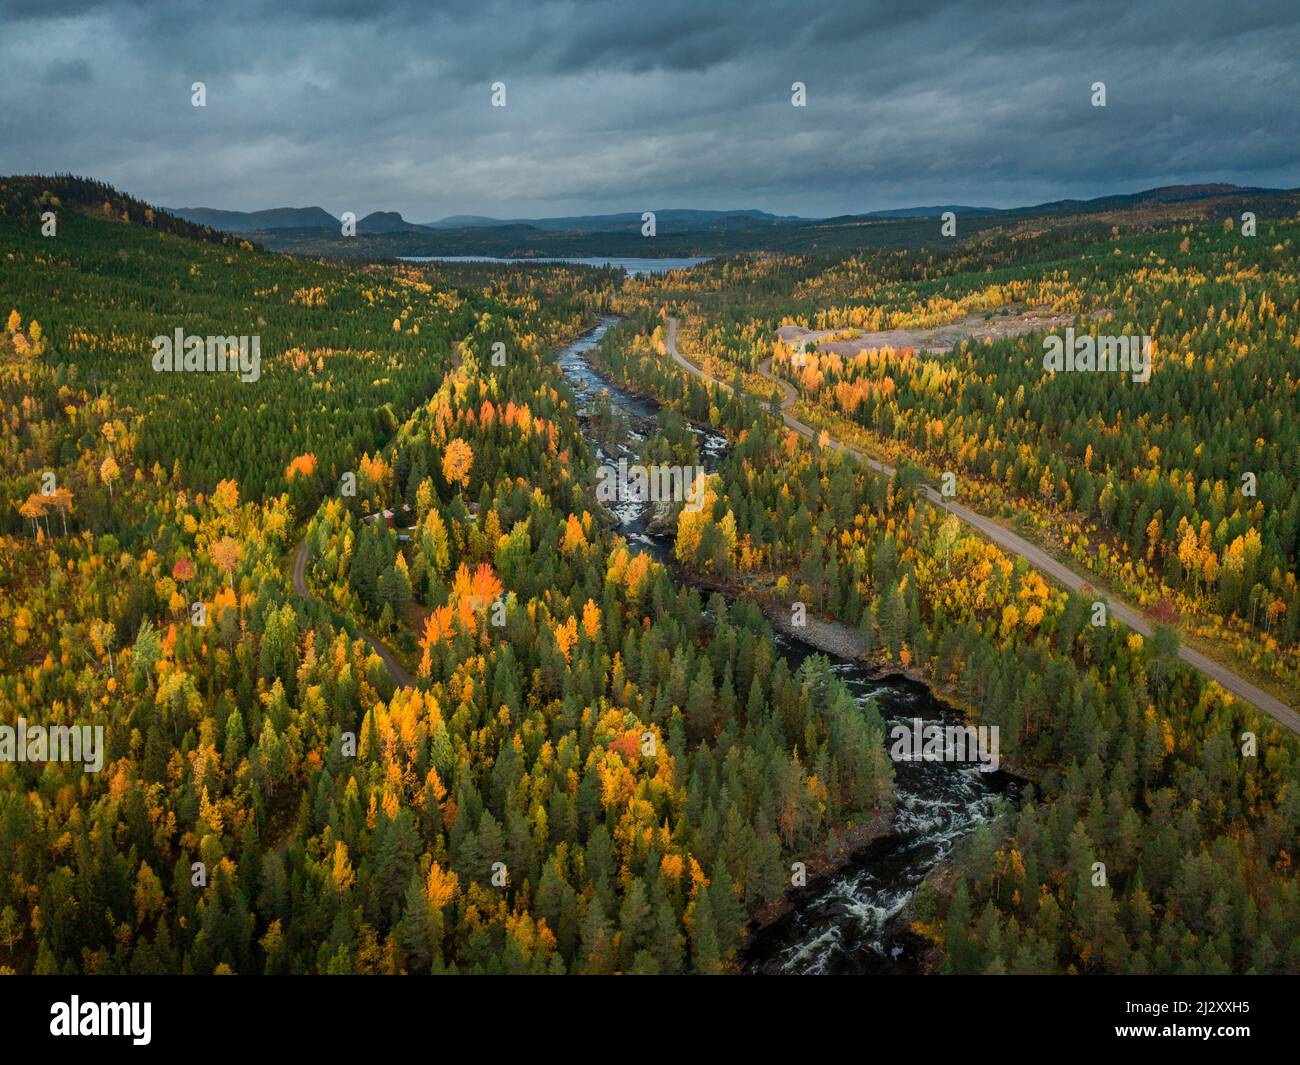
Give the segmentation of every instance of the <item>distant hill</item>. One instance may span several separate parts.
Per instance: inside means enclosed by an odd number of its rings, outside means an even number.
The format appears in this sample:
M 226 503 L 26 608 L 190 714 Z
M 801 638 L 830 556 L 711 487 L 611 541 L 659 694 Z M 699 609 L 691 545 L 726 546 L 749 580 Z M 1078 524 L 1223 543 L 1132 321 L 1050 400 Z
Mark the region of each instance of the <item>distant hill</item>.
M 440 229 L 490 228 L 513 224 L 509 221 L 486 216 L 470 215 L 454 215 L 435 221 L 421 224 L 426 228 Z
M 870 212 L 860 217 L 885 219 L 892 218 L 906 218 L 939 217 L 946 212 L 951 212 L 958 215 L 967 214 L 990 214 L 997 213 L 1000 209 L 993 208 L 956 205 L 940 205 L 938 206 L 905 208 Z
M 487 216 L 459 215 L 424 224 L 408 222 L 397 212 L 375 210 L 357 223 L 358 233 L 372 234 L 493 228 L 524 227 L 534 231 L 594 233 L 639 230 L 643 220 L 640 212 L 530 219 L 500 219 Z M 319 207 L 298 208 L 286 207 L 247 212 L 198 207 L 165 208 L 170 214 L 196 224 L 231 233 L 263 232 L 285 230 L 339 230 L 342 222 Z M 657 231 L 674 233 L 725 230 L 808 221 L 795 216 L 779 216 L 753 209 L 728 211 L 683 209 L 666 209 L 655 212 Z
M 292 254 L 373 260 L 406 256 L 454 256 L 520 258 L 557 256 L 670 257 L 748 253 L 824 254 L 860 248 L 937 248 L 950 242 L 940 236 L 937 218 L 946 209 L 962 215 L 959 242 L 1007 231 L 1034 237 L 1046 231 L 1154 227 L 1237 215 L 1248 209 L 1262 220 L 1300 213 L 1300 190 L 1251 189 L 1224 183 L 1169 186 L 1083 200 L 1069 199 L 1010 209 L 975 208 L 958 205 L 905 208 L 834 218 L 812 219 L 773 215 L 760 211 L 702 211 L 671 209 L 657 212 L 657 237 L 642 238 L 640 214 L 631 213 L 517 221 L 464 215 L 442 220 L 435 228 L 408 222 L 397 212 L 374 212 L 360 219 L 356 236 L 343 238 L 340 221 L 319 207 L 240 212 L 191 207 L 170 211 L 124 195 L 105 183 L 69 175 L 0 176 L 0 219 L 38 226 L 42 210 L 60 207 L 215 243 L 252 245 Z
M 318 206 L 304 208 L 284 207 L 251 212 L 229 211 L 202 207 L 190 208 L 164 208 L 171 214 L 196 224 L 232 233 L 284 229 L 340 229 L 341 221 Z
M 232 233 L 283 231 L 301 232 L 318 230 L 339 233 L 342 227 L 342 221 L 321 208 L 314 206 L 305 208 L 284 207 L 249 212 L 231 211 L 200 207 L 194 208 L 168 208 L 169 213 L 197 224 Z M 425 227 L 405 221 L 398 212 L 375 211 L 357 221 L 357 233 L 375 234 L 412 231 L 425 232 Z
M 372 234 L 415 231 L 420 232 L 424 231 L 426 227 L 405 221 L 399 212 L 382 212 L 376 211 L 357 221 L 357 233 Z
M 1145 206 L 1179 204 L 1221 197 L 1251 194 L 1275 194 L 1281 190 L 1247 187 L 1224 183 L 1157 187 L 1130 194 L 1116 194 L 1085 200 L 1070 199 L 1048 202 L 1029 207 L 1007 209 L 1001 213 L 1014 214 L 1073 213 L 1090 213 Z

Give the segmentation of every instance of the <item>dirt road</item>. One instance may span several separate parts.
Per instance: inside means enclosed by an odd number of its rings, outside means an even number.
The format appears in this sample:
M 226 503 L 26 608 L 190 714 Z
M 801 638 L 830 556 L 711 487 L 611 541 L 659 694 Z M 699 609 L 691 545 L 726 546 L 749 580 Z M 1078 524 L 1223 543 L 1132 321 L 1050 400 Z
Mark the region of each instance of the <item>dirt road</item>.
M 388 648 L 366 631 L 358 627 L 356 631 L 383 661 L 397 687 L 415 687 L 416 683 Z M 292 575 L 292 584 L 295 593 L 305 599 L 320 602 L 310 592 L 306 578 L 306 541 L 299 543 L 294 553 Z
M 1078 590 L 1089 582 L 1042 549 L 985 517 L 954 501 L 945 499 L 933 488 L 924 485 L 921 490 L 931 503 L 953 514 L 1005 550 L 1024 559 L 1036 568 L 1070 590 Z M 1300 714 L 1272 695 L 1254 685 L 1225 666 L 1186 646 L 1179 646 L 1178 658 L 1215 681 L 1225 689 L 1269 715 L 1294 732 L 1300 735 Z M 818 440 L 819 432 L 788 413 L 797 399 L 796 391 L 784 380 L 774 376 L 769 359 L 760 364 L 759 373 L 774 383 L 782 393 L 781 405 L 784 424 L 809 439 Z M 668 317 L 665 341 L 666 350 L 675 363 L 694 376 L 729 389 L 729 385 L 708 375 L 680 354 L 676 341 L 677 319 Z M 1151 636 L 1152 627 L 1138 610 L 1113 597 L 1106 598 L 1108 612 L 1125 625 L 1145 636 Z M 893 476 L 894 468 L 872 458 L 856 448 L 831 438 L 826 446 L 850 455 L 886 476 Z

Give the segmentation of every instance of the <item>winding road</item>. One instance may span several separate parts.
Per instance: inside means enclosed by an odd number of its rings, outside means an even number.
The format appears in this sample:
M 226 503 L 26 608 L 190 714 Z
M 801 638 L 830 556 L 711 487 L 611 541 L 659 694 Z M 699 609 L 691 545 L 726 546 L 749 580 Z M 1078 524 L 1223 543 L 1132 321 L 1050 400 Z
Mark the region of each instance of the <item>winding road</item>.
M 415 681 L 386 646 L 365 630 L 357 626 L 356 631 L 379 657 L 384 663 L 397 687 L 416 687 Z M 321 601 L 311 594 L 306 579 L 306 568 L 307 554 L 305 541 L 298 544 L 293 556 L 292 585 L 295 593 L 305 599 L 320 603 Z
M 1038 570 L 1072 591 L 1078 591 L 1089 582 L 1039 547 L 976 512 L 942 496 L 931 486 L 922 486 L 921 491 L 931 503 L 953 514 L 1003 549 L 1024 559 Z M 1300 714 L 1274 696 L 1254 685 L 1222 664 L 1189 647 L 1180 645 L 1177 657 L 1244 701 L 1253 705 L 1295 733 L 1300 734 Z M 770 357 L 759 365 L 760 374 L 775 384 L 781 392 L 781 415 L 786 425 L 810 440 L 817 441 L 821 434 L 788 412 L 798 398 L 792 385 L 773 374 Z M 731 386 L 709 375 L 681 355 L 676 344 L 677 318 L 668 317 L 665 344 L 667 354 L 683 369 L 704 381 L 731 390 Z M 1148 638 L 1153 627 L 1136 609 L 1113 597 L 1105 597 L 1109 613 L 1125 625 Z M 827 446 L 851 456 L 886 476 L 893 476 L 894 468 L 872 458 L 857 448 L 828 437 Z

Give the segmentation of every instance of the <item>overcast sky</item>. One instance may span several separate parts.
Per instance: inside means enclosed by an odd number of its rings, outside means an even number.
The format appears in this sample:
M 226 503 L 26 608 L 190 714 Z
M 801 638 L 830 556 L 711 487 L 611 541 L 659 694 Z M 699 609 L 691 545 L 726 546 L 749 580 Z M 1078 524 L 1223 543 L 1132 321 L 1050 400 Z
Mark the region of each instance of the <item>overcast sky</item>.
M 749 208 L 812 216 L 941 203 L 1008 206 L 1203 181 L 1300 187 L 1300 6 L 1296 1 L 1111 0 L 1020 4 L 902 0 L 796 3 L 773 0 L 637 0 L 633 3 L 461 0 L 379 4 L 304 0 L 147 3 L 142 0 L 0 0 L 0 173 L 70 172 L 99 178 L 154 204 L 238 209 L 318 205 L 332 212 L 395 209 L 414 222 L 460 213 L 526 216 L 682 207 Z M 507 107 L 491 107 L 491 83 L 505 82 Z M 207 83 L 207 107 L 190 105 L 194 81 Z M 807 107 L 790 105 L 795 80 L 807 85 Z M 1095 81 L 1106 83 L 1107 107 L 1090 105 Z

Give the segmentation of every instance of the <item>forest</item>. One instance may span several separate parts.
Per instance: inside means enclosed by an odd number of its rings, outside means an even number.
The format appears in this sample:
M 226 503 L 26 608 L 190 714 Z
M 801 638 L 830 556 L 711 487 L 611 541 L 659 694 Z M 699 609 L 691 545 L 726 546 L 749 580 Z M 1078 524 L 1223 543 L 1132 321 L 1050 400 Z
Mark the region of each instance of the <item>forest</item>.
M 876 719 L 862 713 L 821 659 L 793 674 L 774 654 L 761 612 L 675 585 L 661 565 L 636 556 L 595 517 L 593 458 L 551 354 L 610 300 L 608 271 L 351 267 L 308 263 L 152 227 L 144 212 L 95 187 L 77 209 L 56 202 L 61 234 L 50 252 L 37 227 L 47 188 L 4 186 L 6 328 L 3 334 L 6 522 L 0 586 L 0 688 L 8 716 L 104 726 L 108 751 L 102 773 L 56 763 L 0 763 L 0 958 L 7 971 L 48 973 L 717 972 L 730 965 L 752 911 L 782 895 L 792 857 L 812 855 L 889 805 L 891 771 Z M 188 331 L 234 333 L 250 318 L 262 332 L 264 372 L 256 382 L 151 372 L 148 341 L 181 293 Z M 357 628 L 360 621 L 409 651 L 416 685 L 398 685 Z M 383 506 L 411 506 L 408 540 L 369 516 Z M 313 595 L 294 594 L 291 559 L 301 537 Z
M 1014 817 L 975 830 L 953 862 L 925 881 L 911 908 L 913 927 L 933 942 L 936 971 L 965 973 L 1166 973 L 1295 972 L 1300 961 L 1300 899 L 1293 865 L 1300 813 L 1297 737 L 1175 660 L 1177 636 L 1166 626 L 1150 642 L 1116 624 L 1091 625 L 1091 596 L 1068 594 L 919 498 L 918 481 L 902 468 L 889 480 L 799 437 L 777 421 L 761 396 L 707 388 L 659 357 L 656 316 L 627 306 L 637 336 L 601 349 L 611 376 L 718 427 L 736 442 L 709 494 L 703 518 L 680 514 L 676 556 L 696 572 L 724 575 L 748 591 L 801 602 L 858 630 L 867 654 L 924 677 L 975 720 L 1000 727 L 1003 759 L 1032 783 Z M 1105 883 L 1097 884 L 1097 861 L 1105 865 Z
M 750 931 L 791 899 L 795 866 L 834 863 L 854 837 L 890 825 L 896 784 L 880 713 L 819 653 L 790 668 L 764 604 L 797 602 L 854 636 L 866 660 L 926 682 L 972 721 L 1000 727 L 1003 763 L 1027 783 L 1013 811 L 976 831 L 923 883 L 906 916 L 935 973 L 1300 973 L 1298 738 L 1176 659 L 1179 638 L 1216 641 L 1284 691 L 1295 686 L 1298 666 L 1295 223 L 1264 219 L 1253 243 L 1219 222 L 985 233 L 952 249 L 722 257 L 692 271 L 645 278 L 574 266 L 325 261 L 289 256 L 184 223 L 101 184 L 74 179 L 0 179 L 0 448 L 0 691 L 4 720 L 103 726 L 107 752 L 98 774 L 73 763 L 0 761 L 0 970 L 15 973 L 321 974 L 738 972 Z M 666 406 L 642 447 L 645 460 L 696 464 L 700 425 L 728 441 L 699 511 L 679 510 L 671 560 L 658 561 L 619 533 L 595 496 L 603 410 L 584 423 L 555 353 L 611 311 L 624 317 L 591 354 L 611 380 Z M 1038 334 L 956 345 L 950 352 L 794 350 L 777 332 L 787 325 L 840 337 L 1017 313 L 1027 306 L 1158 338 L 1156 372 L 1140 390 L 1070 374 L 1044 381 Z M 924 500 L 926 479 L 954 469 L 970 505 L 1009 515 L 1106 581 L 1164 610 L 1153 638 L 1092 620 L 1091 596 L 1067 593 Z M 261 378 L 152 371 L 150 339 L 179 327 L 194 335 L 260 335 Z M 766 360 L 797 388 L 801 416 L 896 461 L 888 478 L 788 430 L 759 367 Z M 665 315 L 681 319 L 681 347 L 736 388 L 708 387 L 663 357 Z M 1246 469 L 1256 474 L 1256 496 L 1235 490 Z
M 1201 225 L 1112 227 L 1103 239 L 1052 229 L 1029 240 L 976 239 L 942 254 L 897 252 L 714 263 L 695 271 L 690 279 L 639 279 L 624 298 L 637 307 L 674 306 L 689 319 L 683 339 L 725 382 L 739 371 L 755 390 L 771 391 L 772 383 L 753 380 L 763 359 L 798 391 L 801 418 L 892 463 L 912 466 L 931 484 L 952 473 L 961 502 L 1016 525 L 1072 565 L 1089 570 L 1098 587 L 1116 590 L 1293 705 L 1300 696 L 1300 589 L 1295 581 L 1300 540 L 1300 450 L 1295 325 L 1300 306 L 1295 220 L 1259 220 L 1258 235 L 1244 236 L 1235 217 Z M 1150 336 L 1155 364 L 1149 382 L 1121 384 L 1114 373 L 1044 373 L 1044 337 L 1068 326 L 1080 333 Z M 963 319 L 997 320 L 1031 313 L 1060 324 L 931 351 L 872 341 L 876 332 L 929 329 Z M 807 341 L 786 343 L 789 325 Z

